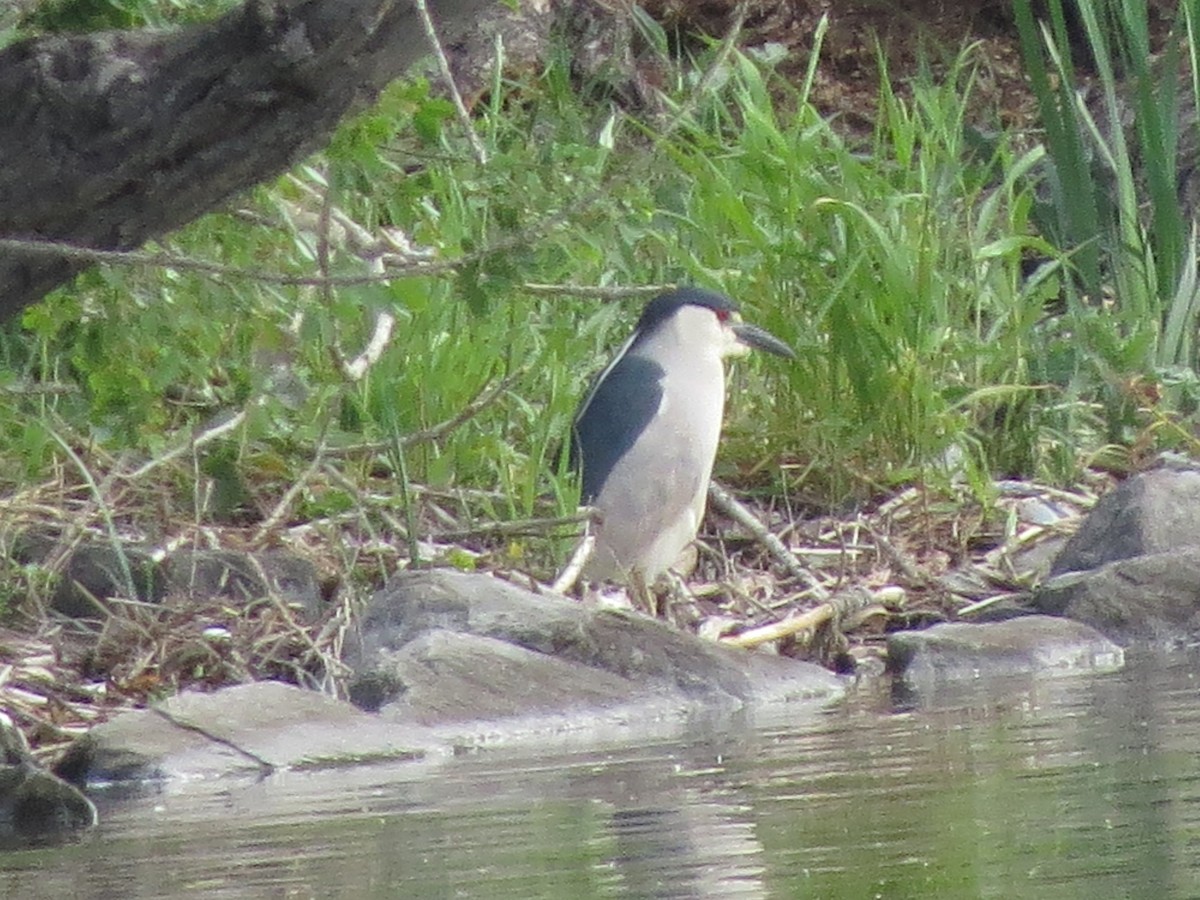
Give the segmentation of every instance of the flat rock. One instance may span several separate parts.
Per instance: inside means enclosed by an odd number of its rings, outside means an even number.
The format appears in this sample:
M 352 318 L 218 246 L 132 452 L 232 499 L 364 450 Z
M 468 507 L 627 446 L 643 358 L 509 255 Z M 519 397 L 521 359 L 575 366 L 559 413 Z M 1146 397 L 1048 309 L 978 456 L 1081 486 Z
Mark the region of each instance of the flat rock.
M 488 576 L 434 570 L 401 574 L 371 600 L 356 628 L 347 638 L 344 659 L 354 671 L 350 687 L 352 701 L 397 720 L 433 725 L 544 714 L 587 716 L 620 705 L 645 702 L 657 709 L 738 708 L 759 703 L 786 701 L 827 702 L 843 693 L 843 683 L 829 671 L 809 663 L 722 647 L 632 613 L 591 608 L 555 595 L 536 595 Z
M 386 760 L 409 760 L 424 753 L 424 736 L 414 734 L 326 695 L 271 681 L 230 687 L 211 693 L 187 692 L 150 709 L 125 712 L 94 728 L 72 745 L 54 771 L 76 785 L 94 785 L 108 782 L 211 778 L 221 776 L 261 777 L 283 769 L 339 767 Z
M 1052 578 L 1038 588 L 1031 599 L 1032 606 L 1040 612 L 1067 617 L 1086 623 L 1122 644 L 1138 642 L 1165 645 L 1189 643 L 1200 634 L 1200 547 L 1191 547 L 1119 560 L 1085 572 L 1071 572 Z
M 784 700 L 814 712 L 843 693 L 843 680 L 816 665 L 718 646 L 632 614 L 591 609 L 557 596 L 539 596 L 487 576 L 431 571 L 398 576 L 390 587 L 378 593 L 348 638 L 345 659 L 354 669 L 350 692 L 359 707 L 281 683 L 262 682 L 205 693 L 184 693 L 150 709 L 125 713 L 95 728 L 73 745 L 55 771 L 76 784 L 264 777 L 276 771 L 450 755 L 462 747 L 576 735 L 581 742 L 634 740 L 678 734 L 697 718 L 712 726 L 716 717 Z
M 1045 676 L 1059 676 L 1114 671 L 1124 666 L 1123 650 L 1096 630 L 1082 623 L 1051 616 L 1032 615 L 991 623 L 945 623 L 920 631 L 897 632 L 888 637 L 888 669 L 909 687 L 918 690 L 943 683 L 985 679 L 1022 674 Z
M 386 706 L 390 718 L 429 726 L 476 719 L 489 720 L 531 714 L 566 713 L 625 701 L 636 691 L 636 684 L 618 675 L 579 666 L 493 638 L 434 629 L 411 640 L 388 656 L 385 685 L 365 677 L 356 680 L 351 696 L 355 702 L 376 709 Z
M 1200 472 L 1187 469 L 1158 469 L 1130 477 L 1109 494 L 1100 499 L 1055 560 L 1050 570 L 1051 575 L 1090 570 L 1118 560 L 1200 546 Z

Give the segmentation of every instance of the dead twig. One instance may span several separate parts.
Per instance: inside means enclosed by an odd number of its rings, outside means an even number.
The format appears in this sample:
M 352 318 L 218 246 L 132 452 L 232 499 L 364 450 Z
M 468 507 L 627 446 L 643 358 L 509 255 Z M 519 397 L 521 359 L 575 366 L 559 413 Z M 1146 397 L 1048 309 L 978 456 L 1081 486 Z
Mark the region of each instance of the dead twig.
M 543 535 L 551 529 L 568 525 L 575 525 L 592 520 L 592 511 L 585 510 L 580 512 L 562 516 L 533 518 L 520 520 L 489 522 L 476 525 L 472 527 L 449 530 L 430 535 L 431 540 L 450 542 L 466 540 L 473 538 L 520 535 Z
M 743 527 L 784 567 L 788 574 L 800 580 L 817 599 L 823 600 L 828 597 L 828 592 L 803 566 L 797 558 L 783 544 L 756 516 L 715 481 L 710 481 L 708 495 L 715 508 L 734 520 Z
M 409 433 L 401 438 L 402 445 L 407 448 L 423 443 L 435 442 L 473 418 L 493 403 L 511 387 L 524 372 L 519 370 L 507 376 L 490 389 L 484 391 L 464 407 L 460 412 L 448 419 L 428 429 Z
M 661 293 L 674 289 L 678 285 L 670 284 L 631 286 L 613 286 L 554 284 L 527 282 L 521 285 L 522 290 L 533 295 L 581 297 L 609 302 L 655 296 Z
M 910 558 L 893 545 L 889 539 L 878 529 L 866 522 L 865 527 L 879 551 L 899 570 L 906 582 L 915 587 L 929 587 L 934 583 L 932 579 L 920 570 Z
M 880 602 L 879 597 L 863 590 L 852 590 L 830 598 L 819 606 L 789 619 L 750 629 L 735 635 L 720 638 L 718 642 L 748 649 L 765 643 L 812 630 L 831 622 L 840 622 Z
M 324 454 L 325 446 L 324 436 L 318 443 L 312 461 L 278 501 L 270 514 L 266 516 L 255 532 L 251 540 L 252 544 L 256 545 L 264 539 L 270 531 L 278 525 L 291 508 L 296 498 L 306 487 L 315 474 L 323 467 L 325 460 Z
M 434 23 L 427 8 L 426 0 L 415 0 L 414 4 L 434 55 L 441 75 L 453 102 L 459 121 L 465 132 L 479 166 L 487 166 L 488 154 L 476 131 L 472 120 L 456 84 Z
M 567 564 L 551 586 L 551 590 L 560 594 L 564 594 L 572 588 L 578 582 L 583 570 L 594 552 L 596 537 L 589 529 L 576 548 Z
M 235 412 L 225 411 L 211 418 L 207 424 L 191 431 L 186 440 L 180 441 L 173 447 L 131 472 L 125 473 L 115 472 L 113 478 L 132 481 L 141 478 L 160 466 L 178 457 L 194 451 L 202 446 L 234 431 L 246 420 L 247 413 L 245 408 Z

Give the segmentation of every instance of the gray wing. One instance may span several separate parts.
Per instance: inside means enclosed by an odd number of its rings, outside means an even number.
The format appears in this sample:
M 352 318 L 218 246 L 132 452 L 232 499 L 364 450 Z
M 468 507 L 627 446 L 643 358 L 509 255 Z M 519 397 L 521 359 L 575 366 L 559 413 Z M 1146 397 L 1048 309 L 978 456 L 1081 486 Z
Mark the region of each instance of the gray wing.
M 659 365 L 645 358 L 626 354 L 602 375 L 581 407 L 574 424 L 571 461 L 582 473 L 582 501 L 589 504 L 596 499 L 616 464 L 631 447 L 658 411 L 663 394 L 661 382 L 665 372 Z

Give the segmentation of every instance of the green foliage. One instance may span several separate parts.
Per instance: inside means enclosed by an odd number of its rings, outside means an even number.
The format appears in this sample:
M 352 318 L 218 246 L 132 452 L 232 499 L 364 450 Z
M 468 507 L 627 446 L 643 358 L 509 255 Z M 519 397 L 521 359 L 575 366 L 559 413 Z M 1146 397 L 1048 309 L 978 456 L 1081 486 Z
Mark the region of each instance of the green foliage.
M 637 121 L 576 89 L 565 57 L 516 84 L 497 74 L 472 123 L 487 160 L 479 162 L 449 103 L 422 81 L 395 84 L 374 108 L 341 127 L 326 151 L 292 173 L 168 238 L 162 250 L 203 266 L 99 268 L 48 298 L 0 336 L 0 356 L 12 386 L 63 385 L 67 390 L 18 393 L 0 408 L 5 447 L 0 477 L 14 491 L 60 470 L 67 448 L 83 459 L 170 459 L 166 507 L 199 523 L 230 523 L 267 510 L 298 485 L 291 509 L 300 519 L 356 515 L 372 535 L 398 524 L 418 556 L 428 492 L 459 496 L 468 524 L 574 510 L 577 491 L 559 461 L 575 402 L 636 317 L 640 303 L 607 304 L 535 285 L 629 285 L 690 281 L 723 289 L 741 301 L 748 317 L 794 344 L 799 360 L 749 359 L 735 363 L 723 470 L 776 471 L 774 482 L 826 504 L 911 480 L 965 476 L 984 491 L 992 475 L 1032 475 L 1061 482 L 1109 440 L 1132 441 L 1137 423 L 1115 388 L 1159 358 L 1181 360 L 1194 352 L 1195 265 L 1162 265 L 1142 230 L 1121 232 L 1143 254 L 1121 279 L 1170 288 L 1147 324 L 1087 301 L 1121 241 L 1099 240 L 1101 193 L 1094 182 L 1060 184 L 1047 239 L 1035 235 L 1040 203 L 1028 185 L 1048 156 L 1042 148 L 1018 149 L 1006 134 L 985 135 L 970 117 L 975 70 L 969 47 L 938 77 L 929 65 L 903 93 L 883 73 L 878 124 L 870 140 L 853 144 L 808 101 L 818 54 L 800 84 L 787 84 L 768 53 L 745 55 L 714 48 L 692 69 L 674 67 L 659 112 Z M 347 243 L 334 212 L 434 262 L 459 261 L 451 268 L 371 281 L 372 262 Z M 1044 88 L 1049 153 L 1061 181 L 1083 174 L 1058 154 L 1085 150 L 1045 61 L 1033 80 Z M 369 345 L 383 315 L 395 320 L 387 345 L 357 378 L 346 365 Z M 526 565 L 551 567 L 564 548 L 510 541 L 506 554 Z M 236 428 L 194 448 L 188 437 L 236 414 Z M 1066 293 L 1068 314 L 1048 317 L 1047 304 Z M 1178 394 L 1195 397 L 1195 382 L 1176 372 Z M 325 274 L 335 280 L 324 286 L 296 282 Z M 1028 278 L 1024 262 L 1046 259 Z
M 1129 391 L 1130 383 L 1155 382 L 1168 387 L 1185 406 L 1192 399 L 1177 391 L 1180 371 L 1192 371 L 1200 360 L 1195 343 L 1200 305 L 1196 279 L 1197 239 L 1179 176 L 1195 166 L 1181 157 L 1182 147 L 1197 147 L 1197 92 L 1193 66 L 1181 66 L 1195 57 L 1197 44 L 1193 26 L 1193 3 L 1180 3 L 1176 34 L 1157 58 L 1151 56 L 1146 4 L 1125 0 L 1077 4 L 1096 77 L 1092 90 L 1097 100 L 1085 105 L 1076 97 L 1080 80 L 1068 37 L 1062 0 L 1047 0 L 1047 21 L 1035 21 L 1029 0 L 1016 0 L 1014 7 L 1026 61 L 1046 129 L 1047 162 L 1043 182 L 1044 201 L 1038 217 L 1044 233 L 1059 247 L 1070 276 L 1061 283 L 1067 306 L 1065 323 L 1072 337 L 1076 390 L 1093 393 L 1105 410 L 1104 428 L 1111 441 L 1128 442 L 1141 424 L 1137 391 Z
M 1044 249 L 1044 243 L 1027 235 L 1029 203 L 1019 179 L 1037 160 L 1037 151 L 1015 158 L 1002 141 L 987 159 L 975 159 L 966 142 L 965 114 L 973 77 L 968 52 L 961 55 L 942 85 L 926 73 L 915 83 L 911 100 L 898 98 L 884 74 L 883 102 L 872 154 L 863 156 L 808 104 L 803 86 L 781 106 L 797 111 L 784 117 L 762 70 L 748 58 L 738 58 L 727 92 L 700 106 L 671 150 L 690 185 L 674 212 L 672 257 L 686 259 L 692 272 L 717 281 L 750 304 L 752 315 L 799 347 L 801 359 L 787 370 L 771 367 L 772 381 L 787 373 L 786 385 L 770 384 L 755 395 L 775 397 L 765 420 L 774 423 L 772 451 L 796 456 L 830 477 L 836 494 L 852 479 L 876 483 L 908 479 L 970 449 L 975 455 L 1010 426 L 1007 414 L 997 422 L 992 407 L 1026 396 L 1035 386 L 1030 378 L 1044 293 L 1019 278 L 1022 253 Z M 1026 448 L 1019 467 L 1006 457 L 977 460 L 986 467 L 1038 471 L 1036 448 Z M 1021 421 L 1012 425 L 1036 437 L 1037 427 Z
M 28 16 L 24 26 L 32 30 L 54 32 L 85 32 L 110 29 L 126 29 L 144 27 L 161 27 L 166 25 L 208 20 L 239 5 L 238 0 L 47 0 L 36 5 Z

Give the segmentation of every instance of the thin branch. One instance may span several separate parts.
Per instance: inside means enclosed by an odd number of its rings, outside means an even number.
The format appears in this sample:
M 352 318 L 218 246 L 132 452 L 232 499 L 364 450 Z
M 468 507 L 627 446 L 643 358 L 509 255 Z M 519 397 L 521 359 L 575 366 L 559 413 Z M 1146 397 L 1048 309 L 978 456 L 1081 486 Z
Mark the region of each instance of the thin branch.
M 459 120 L 465 132 L 479 165 L 486 166 L 488 159 L 487 153 L 475 129 L 471 118 L 455 82 L 438 34 L 427 7 L 426 0 L 414 0 L 414 4 L 430 45 L 434 53 L 440 73 L 452 98 Z
M 518 370 L 503 379 L 492 388 L 482 393 L 454 416 L 425 430 L 410 433 L 401 437 L 401 444 L 405 447 L 410 447 L 418 444 L 435 442 L 473 418 L 503 394 L 517 379 L 524 371 Z M 385 448 L 391 444 L 383 444 Z
M 829 596 L 828 592 L 804 567 L 797 557 L 748 509 L 715 481 L 710 481 L 708 495 L 714 507 L 735 521 L 750 532 L 753 537 L 766 548 L 770 555 L 780 563 L 790 575 L 800 580 L 817 599 L 824 600 Z
M 129 480 L 134 480 L 140 478 L 162 465 L 178 457 L 186 454 L 237 429 L 245 420 L 247 416 L 246 408 L 232 414 L 223 413 L 229 417 L 221 419 L 219 415 L 212 425 L 205 426 L 204 430 L 194 431 L 185 440 L 129 473 L 115 473 L 114 477 Z
M 145 266 L 198 272 L 215 276 L 243 279 L 264 284 L 292 286 L 350 286 L 383 283 L 402 277 L 453 273 L 498 253 L 524 246 L 569 223 L 572 215 L 580 209 L 580 203 L 570 209 L 552 214 L 529 228 L 475 251 L 451 260 L 436 261 L 418 260 L 401 263 L 386 259 L 386 271 L 382 274 L 342 275 L 287 275 L 192 258 L 164 252 L 102 250 L 78 246 L 69 242 L 7 238 L 0 237 L 0 251 L 16 251 L 62 257 L 79 263 L 101 263 L 132 266 Z M 597 202 L 607 196 L 606 191 L 598 190 L 582 204 Z
M 899 571 L 910 585 L 921 587 L 925 587 L 933 585 L 935 581 L 919 569 L 917 565 L 896 547 L 891 542 L 881 531 L 868 523 L 864 523 L 867 531 L 878 549 Z
M 379 360 L 390 343 L 396 320 L 394 316 L 385 310 L 378 310 L 376 316 L 372 336 L 364 348 L 354 360 L 343 361 L 342 366 L 345 375 L 352 381 L 360 381 L 375 363 Z
M 262 522 L 252 538 L 252 544 L 256 544 L 265 538 L 268 532 L 279 523 L 291 508 L 294 500 L 305 488 L 310 480 L 324 464 L 325 459 L 324 454 L 325 445 L 324 434 L 317 445 L 313 460 L 283 495 L 270 513 Z
M 130 599 L 136 599 L 138 595 L 131 568 L 116 526 L 115 513 L 105 497 L 106 492 L 94 478 L 89 468 L 65 439 L 54 428 L 48 428 L 48 433 L 72 462 L 86 485 L 104 523 L 106 534 L 118 562 L 124 583 L 123 587 L 128 591 Z
M 806 631 L 814 630 L 827 623 L 840 621 L 861 612 L 880 601 L 867 591 L 854 590 L 831 598 L 822 604 L 795 617 L 748 630 L 736 635 L 720 638 L 718 642 L 748 649 Z
M 595 549 L 596 535 L 589 530 L 577 546 L 567 564 L 551 586 L 551 590 L 560 594 L 564 594 L 572 588 L 579 580 L 585 567 L 590 559 Z
M 527 282 L 520 287 L 527 293 L 544 296 L 566 296 L 596 299 L 607 302 L 652 296 L 677 288 L 677 284 L 670 284 L 635 286 L 610 286 L 533 283 Z
M 725 66 L 736 45 L 747 17 L 749 8 L 749 0 L 741 0 L 735 8 L 733 20 L 712 62 L 698 81 L 687 102 L 681 106 L 662 133 L 662 137 L 666 137 L 676 130 L 698 105 L 699 99 L 708 92 L 718 74 Z
M 482 523 L 473 527 L 442 531 L 430 535 L 431 540 L 447 542 L 460 541 L 471 538 L 507 535 L 543 535 L 551 529 L 567 525 L 575 525 L 591 521 L 592 513 L 587 510 L 568 515 Z

